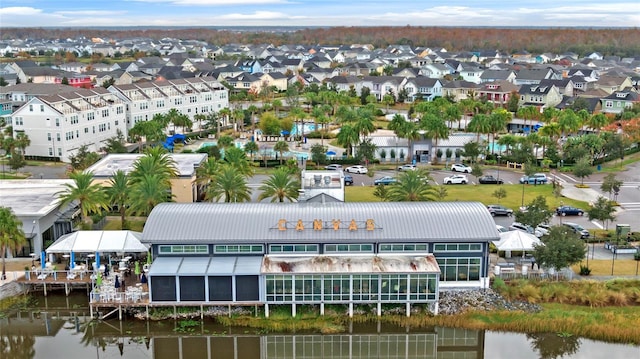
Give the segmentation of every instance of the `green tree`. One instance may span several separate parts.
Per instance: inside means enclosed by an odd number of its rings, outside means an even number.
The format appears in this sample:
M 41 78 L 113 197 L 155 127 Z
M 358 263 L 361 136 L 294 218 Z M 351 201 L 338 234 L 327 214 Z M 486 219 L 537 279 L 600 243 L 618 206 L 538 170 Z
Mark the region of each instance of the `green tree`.
M 539 196 L 526 205 L 526 211 L 517 211 L 515 214 L 516 221 L 534 228 L 542 223 L 546 223 L 553 217 L 553 212 L 549 208 L 547 204 L 546 200 L 544 196 Z
M 2 280 L 6 279 L 6 254 L 9 249 L 19 249 L 26 241 L 25 235 L 22 229 L 22 223 L 12 211 L 9 207 L 0 207 L 0 249 L 2 252 L 2 274 L 1 278 Z
M 88 151 L 88 147 L 86 144 L 82 144 L 77 150 L 74 155 L 70 156 L 71 167 L 75 170 L 83 170 L 89 167 L 101 159 L 100 155 L 97 153 Z
M 427 113 L 422 118 L 419 123 L 420 128 L 425 131 L 424 134 L 426 138 L 434 139 L 434 143 L 432 151 L 434 156 L 433 160 L 435 164 L 438 163 L 438 157 L 436 156 L 438 145 L 439 139 L 447 139 L 449 136 L 449 129 L 446 124 L 444 120 L 436 115 L 431 113 Z
M 130 195 L 130 210 L 132 214 L 143 216 L 148 216 L 155 206 L 161 203 L 170 202 L 172 201 L 171 186 L 167 184 L 166 179 L 160 174 L 157 173 L 153 174 L 143 174 L 135 177 L 135 184 L 131 186 Z
M 358 132 L 353 125 L 349 124 L 343 124 L 340 129 L 337 135 L 336 140 L 339 145 L 346 149 L 348 156 L 352 156 L 353 147 L 357 142 L 359 138 Z M 317 144 L 323 148 L 325 147 L 319 144 Z
M 501 200 L 501 199 L 506 198 L 507 194 L 506 190 L 502 187 L 500 187 L 493 192 L 492 196 L 496 198 L 498 202 L 499 204 Z
M 126 216 L 127 206 L 129 202 L 129 177 L 123 170 L 118 170 L 110 177 L 109 182 L 110 186 L 106 187 L 105 190 L 110 206 L 117 206 L 121 221 L 121 229 L 126 229 Z
M 246 177 L 239 172 L 231 164 L 222 164 L 219 169 L 214 181 L 210 183 L 206 191 L 205 198 L 207 200 L 214 200 L 217 202 L 221 200 L 228 203 L 235 202 L 248 202 L 251 198 L 251 190 L 248 186 Z
M 234 145 L 234 141 L 233 137 L 227 135 L 223 135 L 218 139 L 217 144 L 219 148 L 226 149 L 231 147 Z
M 600 187 L 602 191 L 608 193 L 609 197 L 608 197 L 610 201 L 613 193 L 618 193 L 620 189 L 623 184 L 623 181 L 617 179 L 616 174 L 612 173 L 608 173 L 604 178 Z
M 608 222 L 615 220 L 615 213 L 616 209 L 611 201 L 604 197 L 599 197 L 593 204 L 587 212 L 589 220 L 601 220 L 604 224 L 605 230 L 608 229 Z
M 271 202 L 284 202 L 286 200 L 293 202 L 298 198 L 299 190 L 301 186 L 299 181 L 293 175 L 288 168 L 283 167 L 275 170 L 273 173 L 259 188 L 262 192 L 259 196 L 259 202 L 267 198 L 271 198 Z
M 396 136 L 402 138 L 406 138 L 408 141 L 409 152 L 410 154 L 414 153 L 413 148 L 413 142 L 420 137 L 416 123 L 409 121 L 403 116 L 399 114 L 395 114 L 392 119 L 388 126 L 388 129 L 394 131 Z M 402 158 L 403 162 L 406 159 Z M 411 158 L 406 160 L 411 161 Z
M 279 118 L 277 118 L 273 112 L 263 112 L 260 118 L 260 122 L 258 126 L 264 135 L 273 136 L 279 136 L 281 133 L 281 122 Z
M 125 140 L 124 135 L 120 129 L 117 129 L 116 136 L 107 139 L 106 144 L 104 148 L 105 152 L 109 154 L 128 153 L 128 149 L 124 146 Z
M 448 194 L 447 188 L 444 186 L 436 186 L 435 189 L 434 194 L 435 198 L 439 201 L 444 201 Z
M 15 146 L 20 149 L 20 155 L 24 161 L 26 152 L 26 148 L 31 144 L 31 141 L 28 135 L 23 132 L 18 132 L 15 137 Z
M 553 268 L 557 271 L 563 268 L 569 267 L 574 264 L 581 262 L 584 258 L 586 253 L 586 244 L 569 228 L 565 226 L 552 226 L 547 234 L 542 239 L 543 243 L 539 245 L 534 246 L 534 250 L 533 254 L 538 264 L 542 267 Z
M 359 144 L 357 153 L 357 157 L 359 161 L 367 163 L 371 162 L 375 160 L 376 145 L 372 143 L 371 139 L 366 139 Z
M 463 155 L 466 157 L 470 159 L 471 163 L 475 163 L 477 159 L 480 154 L 480 146 L 478 142 L 475 142 L 471 141 L 466 143 L 463 146 Z
M 401 173 L 398 177 L 398 181 L 389 187 L 385 199 L 389 201 L 403 202 L 406 201 L 434 201 L 436 197 L 433 187 L 428 184 L 428 173 L 419 169 L 418 171 L 406 171 Z M 386 187 L 384 186 L 376 186 L 379 187 Z
M 237 172 L 243 176 L 247 177 L 253 175 L 253 169 L 244 151 L 235 147 L 231 147 L 226 149 L 224 158 L 224 162 L 230 165 L 235 168 Z
M 321 165 L 326 163 L 327 162 L 327 158 L 326 153 L 327 149 L 326 147 L 316 143 L 316 144 L 312 145 L 310 149 L 311 157 L 312 161 L 318 165 Z
M 62 207 L 77 202 L 83 219 L 86 225 L 91 225 L 91 220 L 90 214 L 99 213 L 104 209 L 108 209 L 108 200 L 105 192 L 102 186 L 98 184 L 93 184 L 93 172 L 86 172 L 75 171 L 69 174 L 69 176 L 73 183 L 63 183 L 64 190 L 60 191 L 55 194 L 59 199 Z
M 472 170 L 471 175 L 472 175 L 475 177 L 477 182 L 480 176 L 481 177 L 483 175 L 483 171 L 481 166 L 479 164 L 475 163 L 474 165 L 473 163 Z
M 590 158 L 585 156 L 576 162 L 573 168 L 573 174 L 577 177 L 581 179 L 581 184 L 584 184 L 584 177 L 588 177 L 589 176 L 593 173 L 593 169 L 591 166 L 590 162 L 591 162 Z
M 258 144 L 254 141 L 249 141 L 244 145 L 244 149 L 245 153 L 249 153 L 249 155 L 252 162 L 254 159 L 254 154 L 259 152 L 259 148 Z
M 282 165 L 283 161 L 284 153 L 289 151 L 289 147 L 287 142 L 280 140 L 282 141 L 277 141 L 275 145 L 274 146 L 274 151 L 278 152 L 279 154 L 280 165 Z

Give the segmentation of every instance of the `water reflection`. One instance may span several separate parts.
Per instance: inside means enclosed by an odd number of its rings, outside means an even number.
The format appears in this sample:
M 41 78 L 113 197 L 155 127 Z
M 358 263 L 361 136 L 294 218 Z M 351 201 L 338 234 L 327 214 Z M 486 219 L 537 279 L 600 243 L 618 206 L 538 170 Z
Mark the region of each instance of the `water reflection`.
M 17 313 L 9 318 L 0 318 L 0 358 L 32 359 L 47 358 L 87 358 L 174 359 L 178 358 L 253 359 L 379 358 L 464 359 L 480 358 L 503 359 L 597 358 L 604 357 L 608 359 L 637 357 L 638 346 L 613 344 L 554 334 L 522 334 L 447 328 L 402 328 L 381 323 L 351 324 L 348 334 L 263 334 L 252 329 L 224 327 L 210 322 L 193 322 L 187 326 L 181 321 L 148 322 L 136 320 L 92 322 L 87 313 L 74 304 L 68 305 L 69 299 L 53 299 L 46 302 L 38 311 Z
M 530 340 L 532 349 L 539 353 L 540 359 L 553 359 L 565 357 L 570 357 L 575 354 L 579 350 L 581 342 L 580 343 L 580 338 L 569 335 L 550 333 L 537 333 L 535 334 L 526 334 L 527 338 Z

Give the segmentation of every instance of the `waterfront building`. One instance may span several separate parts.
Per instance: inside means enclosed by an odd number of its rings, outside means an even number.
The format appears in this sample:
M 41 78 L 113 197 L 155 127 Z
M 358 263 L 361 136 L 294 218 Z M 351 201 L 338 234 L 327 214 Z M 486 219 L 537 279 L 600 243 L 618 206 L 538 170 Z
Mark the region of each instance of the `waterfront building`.
M 291 305 L 294 316 L 298 304 L 318 304 L 323 314 L 325 304 L 347 304 L 351 315 L 355 304 L 376 304 L 378 316 L 384 303 L 404 304 L 409 314 L 411 304 L 426 304 L 436 314 L 439 290 L 461 288 L 487 288 L 489 281 L 489 242 L 499 239 L 493 219 L 481 203 L 465 202 L 345 203 L 341 202 L 321 203 L 207 203 L 187 204 L 165 203 L 153 208 L 143 231 L 143 242 L 150 245 L 154 260 L 149 271 L 150 305 L 175 305 L 179 303 L 200 303 L 214 305 L 265 305 L 265 314 L 269 315 L 269 305 L 280 304 Z

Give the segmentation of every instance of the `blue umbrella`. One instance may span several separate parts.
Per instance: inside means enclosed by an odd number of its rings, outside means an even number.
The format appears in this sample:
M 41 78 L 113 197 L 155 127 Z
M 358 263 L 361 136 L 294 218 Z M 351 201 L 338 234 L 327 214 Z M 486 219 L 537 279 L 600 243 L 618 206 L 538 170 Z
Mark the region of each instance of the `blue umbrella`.
M 114 286 L 117 290 L 120 286 L 119 276 L 117 274 L 115 277 L 115 281 Z
M 96 262 L 96 268 L 94 268 L 94 271 L 99 272 L 100 268 L 100 256 L 99 252 L 96 252 L 95 258 L 96 258 L 95 264 Z
M 42 251 L 41 254 L 41 268 L 44 269 L 45 269 L 46 261 L 46 256 L 45 251 Z
M 326 155 L 329 156 L 335 156 L 336 154 L 336 152 L 332 150 L 330 150 L 326 152 Z
M 72 251 L 70 254 L 70 269 L 74 269 L 75 267 L 75 253 Z

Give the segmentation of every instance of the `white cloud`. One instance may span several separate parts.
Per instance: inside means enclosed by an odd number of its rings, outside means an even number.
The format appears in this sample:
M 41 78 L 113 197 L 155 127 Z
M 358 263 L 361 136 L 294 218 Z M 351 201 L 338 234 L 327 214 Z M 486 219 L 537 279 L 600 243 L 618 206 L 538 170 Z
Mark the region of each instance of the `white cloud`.
M 280 19 L 285 19 L 290 17 L 285 14 L 277 12 L 261 11 L 257 11 L 252 14 L 243 14 L 237 13 L 222 15 L 217 18 L 227 20 L 259 20 Z
M 131 0 L 139 2 L 160 3 L 168 3 L 176 5 L 215 6 L 228 6 L 251 5 L 256 5 L 291 4 L 291 2 L 287 0 Z
M 42 10 L 31 7 L 6 7 L 4 8 L 0 8 L 0 15 L 15 15 L 20 16 L 37 15 L 42 13 Z
M 57 11 L 54 13 L 66 16 L 98 16 L 123 15 L 127 13 L 127 11 L 120 11 L 100 10 L 80 10 L 76 11 Z

